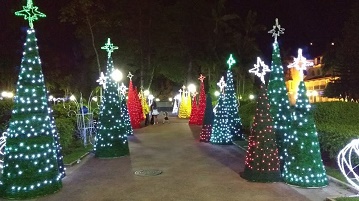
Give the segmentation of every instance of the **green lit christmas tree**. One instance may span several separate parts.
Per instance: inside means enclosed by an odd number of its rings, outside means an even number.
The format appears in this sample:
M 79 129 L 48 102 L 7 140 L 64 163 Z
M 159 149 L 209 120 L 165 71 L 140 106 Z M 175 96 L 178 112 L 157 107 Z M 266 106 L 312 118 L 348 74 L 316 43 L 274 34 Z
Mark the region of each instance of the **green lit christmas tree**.
M 224 89 L 226 85 L 223 76 L 218 84 L 221 90 L 221 92 L 217 106 L 213 124 L 212 131 L 210 138 L 210 142 L 213 144 L 218 144 L 227 145 L 232 144 L 232 136 L 229 128 L 230 126 L 228 120 L 228 114 L 227 107 L 225 103 L 225 100 Z
M 271 107 L 270 110 L 274 123 L 274 127 L 276 134 L 276 139 L 280 158 L 281 170 L 283 170 L 284 161 L 286 156 L 286 145 L 288 141 L 288 137 L 291 133 L 291 114 L 287 92 L 287 89 L 285 84 L 284 75 L 280 53 L 279 44 L 278 46 L 277 38 L 281 33 L 282 35 L 284 30 L 278 23 L 278 19 L 276 19 L 276 25 L 272 27 L 274 28 L 268 33 L 272 33 L 275 40 L 273 44 L 272 60 L 271 65 L 271 72 L 268 85 L 268 99 L 269 97 Z
M 226 76 L 226 81 L 225 96 L 224 103 L 226 108 L 227 106 L 228 116 L 228 120 L 230 132 L 233 141 L 240 140 L 244 140 L 244 138 L 242 130 L 242 125 L 239 113 L 239 105 L 236 94 L 234 88 L 233 76 L 232 71 L 231 69 L 232 65 L 236 63 L 231 53 L 229 60 L 227 62 L 229 66 Z
M 280 166 L 275 133 L 273 128 L 274 124 L 270 112 L 270 104 L 267 95 L 267 91 L 264 80 L 264 75 L 271 70 L 263 63 L 258 56 L 256 67 L 249 71 L 256 74 L 259 78 L 260 76 L 262 82 L 260 88 L 260 93 L 258 97 L 256 111 L 248 142 L 248 147 L 245 162 L 244 172 L 240 175 L 247 180 L 258 182 L 276 182 L 281 180 L 280 175 Z
M 328 185 L 328 182 L 325 169 L 322 161 L 319 143 L 318 140 L 318 133 L 317 133 L 313 115 L 311 110 L 311 106 L 308 99 L 304 81 L 301 81 L 299 85 L 298 96 L 296 102 L 295 111 L 293 115 L 293 134 L 288 136 L 289 142 L 288 141 L 287 152 L 288 156 L 286 157 L 284 166 L 283 175 L 284 181 L 289 184 L 302 187 L 323 187 Z
M 121 99 L 121 112 L 122 118 L 124 122 L 126 128 L 126 132 L 127 136 L 133 135 L 133 130 L 132 126 L 130 122 L 130 119 L 128 110 L 126 100 L 126 93 L 127 87 L 122 83 L 121 87 L 120 85 Z
M 117 47 L 112 44 L 108 38 L 108 41 L 102 49 L 105 49 L 108 53 L 107 70 L 106 75 L 107 79 L 104 85 L 104 91 L 101 104 L 101 108 L 99 116 L 98 125 L 98 131 L 96 136 L 95 151 L 95 156 L 101 158 L 108 158 L 124 156 L 129 154 L 128 140 L 127 139 L 125 122 L 121 115 L 121 106 L 118 94 L 117 84 L 114 80 L 110 78 L 113 71 L 114 71 L 113 62 L 111 55 L 112 53 Z
M 212 103 L 211 95 L 209 94 L 207 94 L 206 101 L 205 112 L 203 121 L 202 128 L 200 135 L 200 141 L 203 142 L 209 142 L 210 140 L 214 118 L 213 108 Z
M 61 178 L 63 175 L 59 170 L 59 159 L 54 136 L 56 130 L 51 117 L 51 109 L 48 104 L 47 100 L 47 96 L 41 64 L 33 22 L 40 17 L 45 17 L 45 14 L 38 11 L 38 7 L 34 6 L 31 0 L 27 0 L 27 6 L 23 6 L 23 10 L 16 12 L 16 16 L 22 16 L 29 21 L 29 28 L 27 31 L 26 41 L 24 45 L 24 51 L 16 88 L 16 94 L 14 98 L 14 104 L 8 130 L 8 136 L 6 142 L 4 161 L 4 166 L 1 179 L 0 192 L 1 197 L 12 199 L 26 199 L 51 194 L 61 189 L 62 185 Z

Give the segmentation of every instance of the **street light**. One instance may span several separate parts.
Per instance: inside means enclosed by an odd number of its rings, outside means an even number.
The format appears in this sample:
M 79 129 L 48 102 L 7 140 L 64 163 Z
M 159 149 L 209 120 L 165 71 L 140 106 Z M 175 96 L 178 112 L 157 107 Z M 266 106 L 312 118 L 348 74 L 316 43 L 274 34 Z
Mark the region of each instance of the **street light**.
M 190 93 L 194 93 L 196 90 L 196 86 L 193 84 L 189 84 L 188 86 L 188 90 Z
M 5 98 L 13 98 L 13 96 L 14 96 L 12 92 L 3 91 L 1 94 L 2 97 Z
M 249 97 L 250 100 L 252 100 L 256 97 L 252 94 L 250 94 Z
M 173 99 L 171 98 L 167 99 L 172 102 Z
M 220 96 L 220 92 L 219 91 L 215 91 L 214 94 L 216 97 Z
M 117 69 L 116 69 L 112 72 L 111 76 L 113 80 L 117 82 L 121 81 L 123 76 L 121 71 Z
M 158 98 L 154 99 L 158 102 L 161 100 Z
M 149 90 L 145 90 L 144 93 L 145 96 L 149 96 L 150 93 Z

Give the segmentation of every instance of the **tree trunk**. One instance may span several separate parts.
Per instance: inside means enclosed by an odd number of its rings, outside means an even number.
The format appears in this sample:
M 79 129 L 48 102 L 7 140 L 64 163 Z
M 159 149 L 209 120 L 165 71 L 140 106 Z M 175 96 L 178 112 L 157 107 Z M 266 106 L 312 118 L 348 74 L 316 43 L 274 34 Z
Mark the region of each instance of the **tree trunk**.
M 93 31 L 92 26 L 88 17 L 89 16 L 86 16 L 86 20 L 89 27 L 90 32 L 92 41 L 92 44 L 95 54 L 98 67 L 99 77 L 101 73 L 101 66 L 100 64 L 98 52 L 96 48 L 95 42 L 94 35 Z

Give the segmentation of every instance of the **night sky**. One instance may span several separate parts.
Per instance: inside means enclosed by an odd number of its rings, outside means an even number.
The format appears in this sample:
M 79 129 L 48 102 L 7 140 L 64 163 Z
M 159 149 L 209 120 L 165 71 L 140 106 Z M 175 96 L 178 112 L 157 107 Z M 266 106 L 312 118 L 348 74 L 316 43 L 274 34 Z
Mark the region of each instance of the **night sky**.
M 347 18 L 350 5 L 355 0 L 272 0 L 268 1 L 262 0 L 229 0 L 227 4 L 227 10 L 231 10 L 244 17 L 249 10 L 257 11 L 258 17 L 257 22 L 266 26 L 267 31 L 271 29 L 275 18 L 279 18 L 279 22 L 285 30 L 285 34 L 279 37 L 279 41 L 282 49 L 295 56 L 298 48 L 303 48 L 304 57 L 311 58 L 318 56 L 336 39 L 341 37 L 341 30 L 345 21 Z M 38 6 L 40 10 L 46 14 L 47 18 L 35 22 L 35 27 L 39 41 L 40 50 L 45 48 L 46 52 L 40 52 L 42 59 L 46 61 L 53 54 L 61 55 L 62 60 L 58 67 L 76 65 L 76 59 L 72 58 L 74 49 L 76 49 L 76 39 L 73 33 L 74 27 L 65 23 L 60 23 L 59 18 L 58 20 L 60 7 L 66 4 L 69 0 L 54 1 L 42 0 L 35 0 L 34 4 Z M 25 1 L 15 0 L 0 0 L 0 26 L 2 31 L 0 33 L 0 57 L 5 57 L 21 61 L 22 44 L 25 36 L 26 22 L 21 18 L 14 15 L 15 11 L 20 10 Z M 264 55 L 260 55 L 268 61 L 271 57 L 273 37 L 267 33 L 262 33 L 257 39 L 260 48 Z M 312 42 L 312 46 L 308 45 Z

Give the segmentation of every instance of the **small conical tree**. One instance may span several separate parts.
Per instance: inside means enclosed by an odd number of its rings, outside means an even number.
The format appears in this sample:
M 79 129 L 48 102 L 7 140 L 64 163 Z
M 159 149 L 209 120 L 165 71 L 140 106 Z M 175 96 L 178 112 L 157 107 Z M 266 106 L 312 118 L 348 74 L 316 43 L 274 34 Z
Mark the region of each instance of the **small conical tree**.
M 199 79 L 201 83 L 200 84 L 200 91 L 199 100 L 198 109 L 197 114 L 198 112 L 198 118 L 196 124 L 198 125 L 202 125 L 204 117 L 204 115 L 206 107 L 206 96 L 204 86 L 204 82 L 202 81 L 206 78 L 201 74 L 199 78 L 197 79 Z
M 267 95 L 267 90 L 264 83 L 264 77 L 265 73 L 269 71 L 268 66 L 263 63 L 258 56 L 257 64 L 254 69 L 249 70 L 254 73 L 261 78 L 260 94 L 259 94 L 257 102 L 256 111 L 248 142 L 248 147 L 246 156 L 245 161 L 245 165 L 244 172 L 240 175 L 247 180 L 258 182 L 276 182 L 281 180 L 280 175 L 280 166 L 277 147 L 276 142 L 276 138 L 275 133 L 273 128 L 274 126 L 270 112 L 270 108 L 269 101 Z
M 127 104 L 128 110 L 130 117 L 130 121 L 133 129 L 141 128 L 140 127 L 140 121 L 139 117 L 137 104 L 136 100 L 137 92 L 136 94 L 133 86 L 132 79 L 133 76 L 130 71 L 127 77 L 130 79 L 128 90 L 128 99 Z
M 128 140 L 127 139 L 125 122 L 121 115 L 121 109 L 120 102 L 118 94 L 118 88 L 117 83 L 110 77 L 114 69 L 111 54 L 117 47 L 111 43 L 109 38 L 108 41 L 102 49 L 105 49 L 108 53 L 107 69 L 106 74 L 107 78 L 105 87 L 104 92 L 102 97 L 101 108 L 99 116 L 98 125 L 98 131 L 96 136 L 95 151 L 95 156 L 101 158 L 110 158 L 124 156 L 129 154 Z
M 122 85 L 120 87 L 120 91 L 121 111 L 122 118 L 124 122 L 126 130 L 127 137 L 128 136 L 133 135 L 133 130 L 130 121 L 130 119 L 127 107 L 126 98 L 126 92 L 127 88 L 122 82 Z
M 197 124 L 198 118 L 198 110 L 196 98 L 196 95 L 194 95 L 192 99 L 192 106 L 191 113 L 190 117 L 189 122 L 190 125 L 194 125 Z
M 292 122 L 293 134 L 287 137 L 289 140 L 287 148 L 287 153 L 288 155 L 285 160 L 283 175 L 284 181 L 289 184 L 297 186 L 310 188 L 315 187 L 323 187 L 328 185 L 328 181 L 325 169 L 322 161 L 318 137 L 310 103 L 306 94 L 307 93 L 304 82 L 302 80 L 299 85 L 298 95 Z
M 181 95 L 181 100 L 178 113 L 178 117 L 181 118 L 187 118 L 187 106 L 185 94 L 184 87 L 185 89 L 184 85 L 182 88 L 184 89 L 179 91 L 181 92 L 179 93 L 183 93 Z
M 200 135 L 200 141 L 203 142 L 209 142 L 210 140 L 214 118 L 213 108 L 212 103 L 211 95 L 209 94 L 207 94 L 206 100 L 205 113 L 203 121 L 202 128 Z
M 229 60 L 227 62 L 229 66 L 226 76 L 225 100 L 224 103 L 225 103 L 225 107 L 227 107 L 228 117 L 229 128 L 232 136 L 232 140 L 244 140 L 244 138 L 242 129 L 242 125 L 239 113 L 239 105 L 236 94 L 234 88 L 233 75 L 231 69 L 232 65 L 235 64 L 235 60 L 233 58 L 231 53 Z
M 34 6 L 31 0 L 27 0 L 27 6 L 23 6 L 23 10 L 15 13 L 16 15 L 25 17 L 29 22 L 29 28 L 27 32 L 22 61 L 16 87 L 16 94 L 14 98 L 14 104 L 8 130 L 7 131 L 8 135 L 6 141 L 4 160 L 0 188 L 0 196 L 9 199 L 28 199 L 40 196 L 51 194 L 61 189 L 62 185 L 61 178 L 63 175 L 59 170 L 59 161 L 56 142 L 54 136 L 56 132 L 55 127 L 52 120 L 51 109 L 47 101 L 47 95 L 35 33 L 32 22 L 40 17 L 45 17 L 45 14 L 38 11 L 38 7 Z
M 278 23 L 278 19 L 276 19 L 276 24 L 273 29 L 268 33 L 272 33 L 275 39 L 273 44 L 273 48 L 271 66 L 271 71 L 268 86 L 268 96 L 271 106 L 270 110 L 274 123 L 274 127 L 276 135 L 276 140 L 279 153 L 281 167 L 280 165 L 281 172 L 283 170 L 284 160 L 286 156 L 286 143 L 288 140 L 288 136 L 291 135 L 291 114 L 285 81 L 281 58 L 280 53 L 280 49 L 277 41 L 277 37 L 281 34 L 283 34 L 283 30 Z
M 137 88 L 136 86 L 134 90 L 135 98 L 136 108 L 138 116 L 139 121 L 142 122 L 140 121 L 144 120 L 145 116 L 144 115 L 142 106 L 140 97 L 140 93 L 138 93 Z
M 221 93 L 219 99 L 216 109 L 211 136 L 209 141 L 213 144 L 218 144 L 227 145 L 232 144 L 232 136 L 229 128 L 228 115 L 227 107 L 226 107 L 224 91 L 225 83 L 224 78 L 222 77 L 220 82 L 218 83 L 221 89 Z

